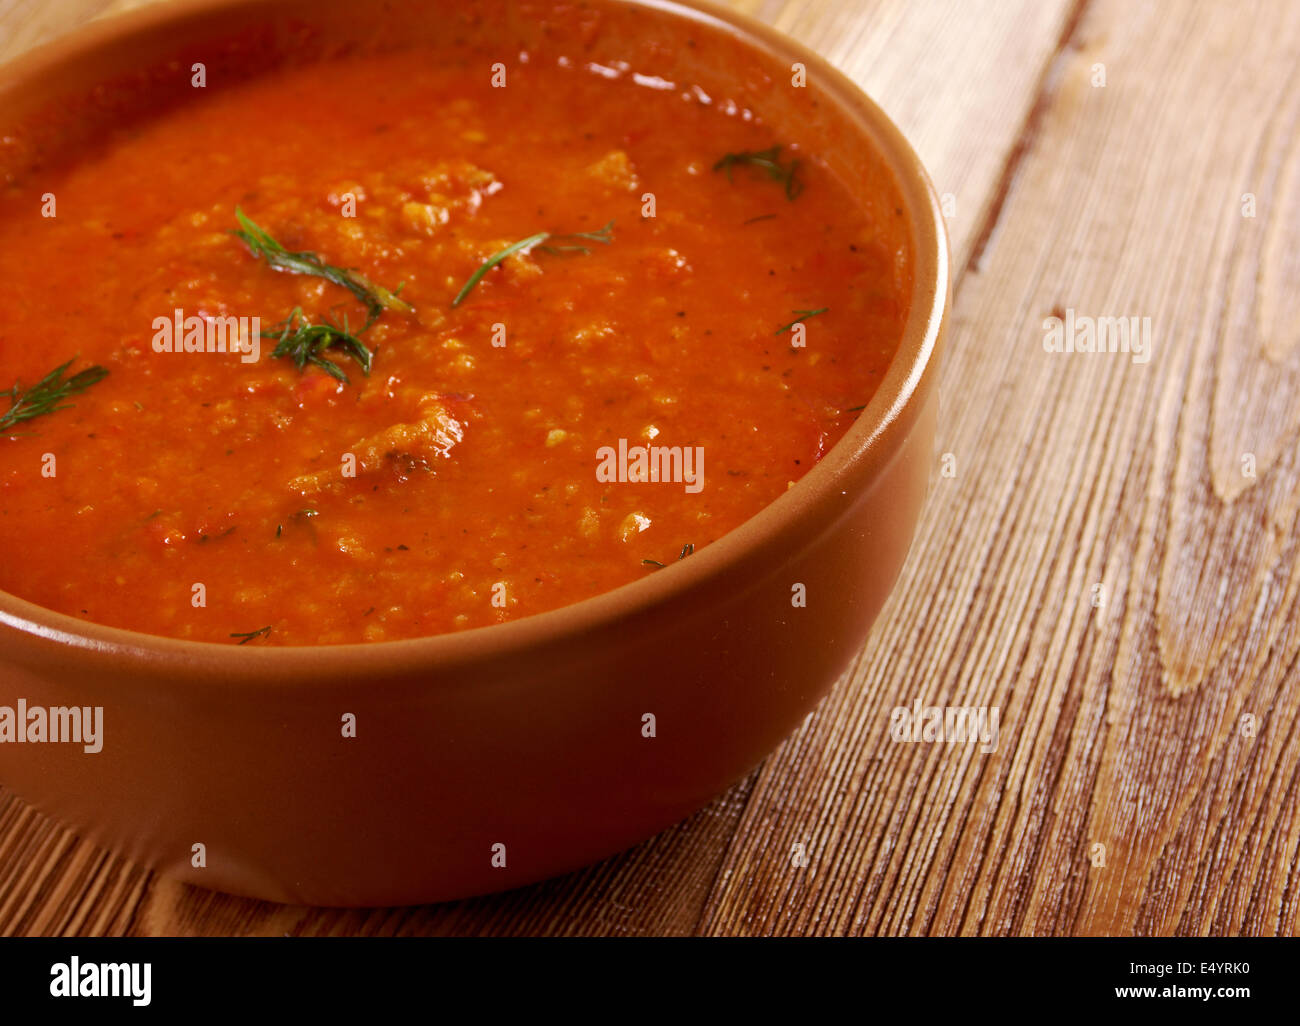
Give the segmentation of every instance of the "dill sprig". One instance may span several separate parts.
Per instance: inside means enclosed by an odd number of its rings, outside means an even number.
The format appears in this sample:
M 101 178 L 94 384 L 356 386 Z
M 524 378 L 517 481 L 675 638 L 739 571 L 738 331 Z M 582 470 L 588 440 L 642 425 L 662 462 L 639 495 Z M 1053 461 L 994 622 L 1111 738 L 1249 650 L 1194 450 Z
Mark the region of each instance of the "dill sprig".
M 676 559 L 680 561 L 693 554 L 695 548 L 694 543 L 685 543 Z M 650 565 L 659 568 L 664 568 L 667 564 L 657 560 L 647 558 L 642 560 L 642 565 Z
M 610 220 L 602 228 L 589 232 L 561 233 L 539 232 L 506 246 L 489 257 L 467 280 L 451 303 L 452 308 L 457 307 L 489 271 L 511 255 L 537 247 L 548 253 L 555 254 L 568 252 L 589 253 L 590 249 L 579 240 L 608 245 L 613 240 L 612 231 L 614 221 Z M 566 240 L 558 245 L 545 244 L 549 240 Z
M 228 635 L 232 638 L 240 638 L 239 645 L 243 645 L 248 643 L 258 637 L 268 636 L 272 628 L 271 624 L 253 631 L 247 632 L 233 632 Z
M 73 404 L 65 402 L 68 398 L 84 391 L 100 381 L 109 374 L 107 369 L 97 365 L 87 368 L 68 378 L 63 377 L 74 360 L 70 360 L 56 368 L 31 387 L 24 389 L 18 380 L 9 390 L 0 392 L 0 396 L 10 399 L 11 405 L 5 413 L 0 415 L 0 431 L 23 422 L 67 408 Z
M 277 343 L 271 353 L 272 358 L 289 358 L 301 372 L 308 363 L 319 367 L 340 382 L 349 383 L 348 377 L 337 364 L 321 355 L 323 350 L 338 349 L 357 360 L 366 376 L 370 372 L 373 353 L 363 342 L 349 331 L 345 315 L 343 327 L 327 322 L 313 324 L 303 313 L 301 307 L 296 307 L 285 320 L 271 326 L 270 330 L 261 332 L 262 338 L 273 339 Z
M 544 233 L 547 238 L 573 240 L 584 240 L 606 245 L 613 241 L 612 229 L 614 221 L 610 220 L 599 229 L 589 232 L 581 232 L 554 234 Z M 554 254 L 566 252 L 579 252 L 585 255 L 591 251 L 588 247 L 579 243 L 574 244 L 554 245 L 547 244 L 538 246 L 542 251 Z
M 728 181 L 732 181 L 732 168 L 737 165 L 747 165 L 766 173 L 770 179 L 783 184 L 787 200 L 794 201 L 803 190 L 804 184 L 797 176 L 799 161 L 793 157 L 787 166 L 781 163 L 780 156 L 783 147 L 779 144 L 762 151 L 745 151 L 724 154 L 713 166 L 714 171 L 725 171 Z
M 791 330 L 796 324 L 828 311 L 829 307 L 804 310 L 794 310 L 790 312 L 797 314 L 796 319 L 777 329 L 773 334 L 778 335 Z
M 314 253 L 305 251 L 297 252 L 287 250 L 279 242 L 236 207 L 235 214 L 242 229 L 230 233 L 242 240 L 254 257 L 263 259 L 270 267 L 290 273 L 319 277 L 345 288 L 367 308 L 367 328 L 386 310 L 408 313 L 414 309 L 393 292 L 373 283 L 356 272 L 325 263 Z

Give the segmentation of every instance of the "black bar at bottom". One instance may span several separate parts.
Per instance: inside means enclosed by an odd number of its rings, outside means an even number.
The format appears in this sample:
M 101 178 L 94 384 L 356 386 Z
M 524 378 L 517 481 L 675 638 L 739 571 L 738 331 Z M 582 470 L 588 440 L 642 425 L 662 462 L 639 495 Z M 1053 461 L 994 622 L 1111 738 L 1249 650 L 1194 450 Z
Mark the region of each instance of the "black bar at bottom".
M 842 1005 L 865 1012 L 909 1008 L 928 1013 L 990 1010 L 1046 1013 L 1129 1010 L 1141 1015 L 1205 1008 L 1217 1014 L 1294 1009 L 1300 940 L 1289 939 L 636 939 L 249 938 L 93 939 L 0 939 L 0 1004 L 6 1021 L 19 1009 L 94 1019 L 110 1009 L 143 1015 L 225 1010 L 292 1011 L 362 1009 L 375 1015 L 417 1006 L 436 1014 L 498 1014 L 507 1009 L 673 1015 L 684 1011 L 753 1009 L 818 1017 Z

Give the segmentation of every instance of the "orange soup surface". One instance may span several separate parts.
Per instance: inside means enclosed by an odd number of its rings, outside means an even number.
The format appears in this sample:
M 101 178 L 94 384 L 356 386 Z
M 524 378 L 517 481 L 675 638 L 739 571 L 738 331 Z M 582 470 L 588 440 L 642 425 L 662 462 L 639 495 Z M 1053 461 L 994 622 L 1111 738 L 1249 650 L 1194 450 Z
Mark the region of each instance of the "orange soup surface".
M 162 635 L 230 644 L 302 645 L 402 639 L 483 626 L 555 608 L 662 571 L 751 518 L 818 463 L 870 399 L 898 345 L 911 288 L 910 245 L 892 181 L 868 177 L 850 192 L 796 136 L 685 84 L 572 59 L 511 61 L 504 89 L 486 69 L 452 65 L 416 51 L 334 57 L 196 91 L 53 163 L 0 163 L 0 390 L 0 416 L 57 366 L 73 360 L 61 380 L 95 365 L 108 375 L 42 415 L 0 424 L 0 589 L 81 619 Z M 372 320 L 364 294 L 319 274 L 290 272 L 234 234 L 237 208 L 284 251 L 307 255 L 392 299 Z M 216 325 L 257 353 L 187 350 L 226 344 Z M 332 323 L 362 344 L 368 357 L 326 330 Z

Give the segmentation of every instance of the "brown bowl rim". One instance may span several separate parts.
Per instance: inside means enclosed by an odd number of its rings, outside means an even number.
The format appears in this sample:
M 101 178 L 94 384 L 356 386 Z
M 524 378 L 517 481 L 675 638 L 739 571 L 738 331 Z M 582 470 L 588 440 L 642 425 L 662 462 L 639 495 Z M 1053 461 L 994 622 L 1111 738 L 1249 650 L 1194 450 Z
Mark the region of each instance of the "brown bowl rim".
M 142 664 L 197 680 L 203 669 L 221 669 L 224 684 L 304 681 L 371 673 L 462 666 L 570 638 L 575 640 L 659 605 L 728 572 L 752 553 L 795 531 L 800 517 L 838 490 L 845 494 L 851 478 L 867 480 L 893 456 L 907 435 L 922 382 L 938 372 L 935 358 L 949 305 L 950 261 L 945 224 L 936 192 L 922 163 L 896 125 L 862 89 L 812 50 L 753 17 L 708 0 L 606 0 L 621 6 L 644 8 L 719 28 L 771 57 L 803 62 L 822 90 L 871 135 L 873 147 L 895 176 L 913 233 L 914 255 L 911 308 L 898 349 L 875 393 L 848 431 L 793 487 L 744 522 L 687 558 L 617 588 L 553 609 L 503 623 L 409 639 L 324 645 L 250 646 L 178 639 L 94 623 L 51 610 L 0 590 L 0 626 L 60 645 Z M 171 0 L 95 20 L 0 66 L 0 93 L 132 35 L 223 9 L 276 7 L 277 0 Z

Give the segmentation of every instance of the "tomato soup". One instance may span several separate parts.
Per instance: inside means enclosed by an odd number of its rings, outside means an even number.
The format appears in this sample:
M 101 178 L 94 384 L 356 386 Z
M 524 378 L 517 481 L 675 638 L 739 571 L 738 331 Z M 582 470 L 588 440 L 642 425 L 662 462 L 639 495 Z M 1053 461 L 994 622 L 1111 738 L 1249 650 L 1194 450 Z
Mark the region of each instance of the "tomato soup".
M 790 126 L 644 70 L 634 57 L 617 66 L 521 53 L 498 65 L 466 69 L 415 50 L 338 56 L 200 88 L 55 161 L 24 164 L 12 146 L 0 158 L 0 384 L 0 501 L 0 588 L 63 614 L 148 633 L 228 644 L 308 645 L 403 639 L 495 624 L 568 604 L 669 569 L 744 522 L 796 483 L 837 442 L 875 391 L 900 339 L 912 287 L 910 243 L 895 185 L 882 174 L 846 188 Z

